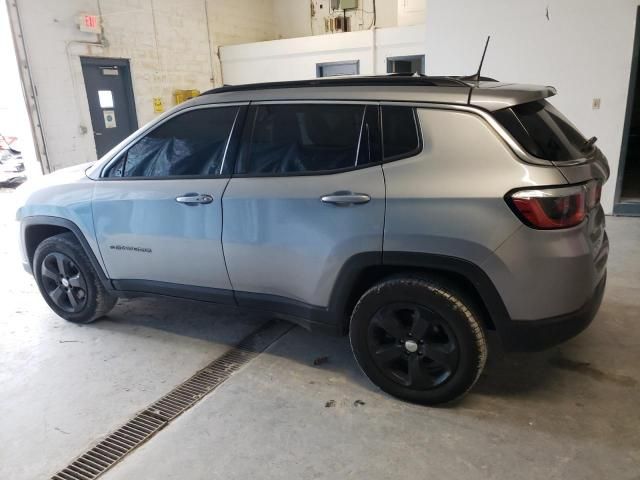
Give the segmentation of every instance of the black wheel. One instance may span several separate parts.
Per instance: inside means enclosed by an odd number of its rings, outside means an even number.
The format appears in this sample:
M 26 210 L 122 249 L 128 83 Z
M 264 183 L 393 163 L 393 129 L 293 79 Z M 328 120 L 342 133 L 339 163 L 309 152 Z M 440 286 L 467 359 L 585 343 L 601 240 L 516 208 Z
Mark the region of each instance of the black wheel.
M 113 296 L 105 289 L 82 247 L 78 243 L 74 235 L 70 233 L 57 235 L 46 239 L 37 247 L 34 255 L 33 268 L 34 276 L 43 297 L 56 314 L 67 320 L 77 323 L 88 323 L 97 319 L 109 312 L 116 303 L 117 298 Z
M 420 278 L 393 278 L 375 285 L 360 298 L 352 314 L 349 333 L 352 348 L 358 364 L 371 381 L 386 392 L 399 398 L 417 403 L 432 405 L 451 401 L 465 394 L 475 383 L 483 370 L 487 355 L 487 345 L 484 333 L 477 316 L 469 303 L 458 294 L 436 282 Z

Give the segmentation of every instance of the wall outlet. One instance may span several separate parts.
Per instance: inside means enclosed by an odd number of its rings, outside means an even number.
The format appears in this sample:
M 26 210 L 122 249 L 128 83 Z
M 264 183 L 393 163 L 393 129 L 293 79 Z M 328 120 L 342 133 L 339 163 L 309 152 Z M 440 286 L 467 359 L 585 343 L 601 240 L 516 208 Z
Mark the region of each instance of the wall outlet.
M 601 103 L 601 99 L 599 98 L 593 98 L 592 103 L 592 109 L 595 110 L 600 109 Z

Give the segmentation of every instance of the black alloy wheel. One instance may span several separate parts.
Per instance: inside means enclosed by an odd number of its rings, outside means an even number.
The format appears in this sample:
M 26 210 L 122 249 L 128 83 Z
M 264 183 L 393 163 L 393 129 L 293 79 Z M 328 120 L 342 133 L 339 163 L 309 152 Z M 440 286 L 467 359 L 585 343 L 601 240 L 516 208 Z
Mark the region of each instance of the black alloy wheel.
M 34 253 L 32 266 L 35 279 L 39 289 L 44 299 L 54 312 L 61 317 L 71 322 L 84 324 L 89 323 L 107 314 L 116 304 L 117 298 L 108 288 L 107 281 L 102 281 L 98 271 L 73 233 L 62 233 L 45 239 L 38 245 Z
M 368 345 L 376 366 L 390 379 L 406 387 L 421 389 L 437 387 L 448 380 L 457 368 L 459 347 L 455 335 L 443 318 L 425 306 L 413 303 L 392 303 L 382 307 L 373 317 L 368 327 Z
M 81 272 L 74 262 L 65 254 L 58 252 L 53 252 L 46 255 L 41 265 L 41 277 L 44 289 L 50 298 L 58 307 L 66 312 L 73 313 L 80 312 L 85 306 L 87 299 L 87 286 L 84 278 Z
M 450 402 L 464 396 L 478 380 L 486 362 L 488 347 L 479 310 L 463 289 L 447 280 L 430 278 L 409 274 L 405 276 L 399 274 L 380 281 L 372 286 L 362 295 L 352 311 L 349 332 L 351 346 L 359 366 L 374 384 L 386 392 L 399 398 L 420 404 L 433 405 Z

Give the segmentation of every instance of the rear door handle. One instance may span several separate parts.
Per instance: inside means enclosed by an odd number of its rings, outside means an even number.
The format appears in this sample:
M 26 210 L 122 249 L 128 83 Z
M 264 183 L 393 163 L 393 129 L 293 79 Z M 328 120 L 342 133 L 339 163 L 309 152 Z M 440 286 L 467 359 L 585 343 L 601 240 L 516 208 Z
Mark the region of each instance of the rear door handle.
M 367 194 L 347 192 L 337 192 L 321 197 L 321 201 L 324 203 L 328 203 L 336 205 L 344 205 L 361 204 L 369 202 L 371 198 Z
M 208 204 L 213 202 L 213 196 L 206 194 L 188 193 L 181 196 L 176 197 L 176 202 L 181 203 L 192 206 L 200 204 Z

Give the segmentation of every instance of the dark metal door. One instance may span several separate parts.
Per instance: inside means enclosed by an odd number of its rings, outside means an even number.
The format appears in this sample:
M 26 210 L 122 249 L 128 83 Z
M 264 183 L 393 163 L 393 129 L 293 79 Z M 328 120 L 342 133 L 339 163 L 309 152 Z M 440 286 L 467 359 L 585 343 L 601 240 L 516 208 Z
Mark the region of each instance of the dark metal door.
M 128 60 L 103 58 L 94 58 L 82 57 L 81 61 L 97 154 L 99 158 L 131 133 L 137 129 L 137 122 Z

